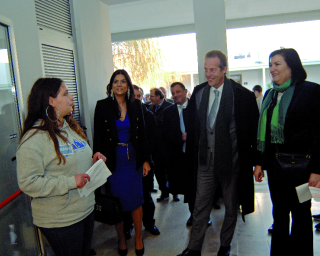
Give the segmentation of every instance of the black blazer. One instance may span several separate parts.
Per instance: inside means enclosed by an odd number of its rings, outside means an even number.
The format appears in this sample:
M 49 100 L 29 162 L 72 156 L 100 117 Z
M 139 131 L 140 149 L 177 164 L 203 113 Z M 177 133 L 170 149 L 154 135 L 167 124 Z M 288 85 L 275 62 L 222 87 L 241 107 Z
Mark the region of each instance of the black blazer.
M 164 99 L 163 102 L 163 103 L 159 109 L 155 112 L 155 105 L 150 105 L 148 109 L 154 114 L 158 125 L 159 131 L 162 133 L 163 114 L 164 109 L 165 109 L 170 106 L 172 106 L 172 103 L 169 102 Z
M 116 161 L 116 148 L 119 141 L 116 123 L 116 114 L 113 105 L 112 98 L 110 97 L 98 101 L 96 105 L 94 117 L 94 132 L 93 153 L 100 152 L 107 157 L 106 164 L 112 173 L 115 169 Z M 150 156 L 147 144 L 147 141 L 145 129 L 144 118 L 142 112 L 141 102 L 139 100 L 135 100 L 134 104 L 130 107 L 127 103 L 127 112 L 130 122 L 130 140 L 137 152 L 137 170 L 146 161 L 150 163 Z
M 186 183 L 188 178 L 185 172 L 185 158 L 183 155 L 182 149 L 184 141 L 182 139 L 182 133 L 180 127 L 180 119 L 177 104 L 167 107 L 163 112 L 163 130 L 164 148 L 166 163 L 167 172 L 169 181 L 169 189 L 175 193 L 185 194 L 187 197 L 183 184 Z M 188 107 L 183 110 L 184 123 L 186 131 L 188 134 L 189 122 Z M 185 201 L 189 201 L 185 197 Z
M 253 171 L 253 166 L 259 164 L 260 154 L 256 149 L 258 120 L 259 116 L 259 112 L 254 93 L 234 81 L 230 79 L 233 90 L 234 98 L 234 105 L 236 128 L 238 150 L 240 170 L 239 187 L 239 193 L 240 203 L 242 206 L 242 212 L 243 216 L 254 211 L 254 194 Z M 196 182 L 196 174 L 198 167 L 198 157 L 200 130 L 199 132 L 200 125 L 196 102 L 196 96 L 200 89 L 207 85 L 207 81 L 205 83 L 198 85 L 194 90 L 188 106 L 190 112 L 191 126 L 188 132 L 187 141 L 187 161 L 193 161 L 188 164 L 192 169 L 188 175 L 193 175 L 194 182 L 191 185 L 195 186 Z M 225 78 L 225 83 L 227 82 L 227 78 Z
M 312 173 L 320 174 L 319 166 L 320 158 L 320 85 L 312 82 L 304 81 L 303 82 L 296 84 L 295 90 L 290 104 L 288 108 L 285 121 L 284 132 L 285 144 L 278 144 L 279 151 L 289 153 L 306 153 L 310 152 L 312 156 L 310 164 L 306 172 L 306 176 L 308 176 Z M 266 151 L 263 157 L 263 168 L 272 171 L 274 159 L 275 147 L 271 146 L 269 140 L 266 140 Z M 265 93 L 265 98 L 266 96 L 270 90 Z

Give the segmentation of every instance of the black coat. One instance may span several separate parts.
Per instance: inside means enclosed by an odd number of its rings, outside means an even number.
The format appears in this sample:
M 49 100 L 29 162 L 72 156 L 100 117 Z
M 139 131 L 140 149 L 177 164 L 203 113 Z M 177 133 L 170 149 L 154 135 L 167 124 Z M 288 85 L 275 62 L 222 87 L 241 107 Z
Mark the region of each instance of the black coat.
M 243 216 L 254 211 L 254 194 L 253 171 L 253 166 L 258 164 L 260 159 L 260 153 L 256 150 L 257 132 L 259 113 L 254 93 L 230 79 L 232 85 L 234 97 L 234 106 L 236 127 L 237 141 L 240 168 L 239 189 L 239 199 L 242 206 L 242 212 Z M 188 188 L 195 193 L 196 187 L 196 180 L 198 165 L 198 154 L 200 133 L 199 128 L 200 126 L 196 103 L 196 93 L 202 88 L 207 85 L 207 81 L 205 83 L 198 85 L 194 90 L 188 106 L 190 113 L 191 126 L 190 126 L 187 137 L 187 160 L 189 161 L 188 166 L 190 167 L 188 176 L 190 177 Z
M 169 102 L 165 100 L 163 100 L 163 103 L 159 109 L 155 112 L 155 105 L 150 105 L 148 109 L 154 114 L 157 122 L 160 133 L 162 133 L 163 129 L 162 130 L 163 116 L 163 112 L 167 107 L 172 106 L 172 103 Z
M 116 163 L 116 148 L 119 141 L 116 123 L 117 116 L 115 112 L 112 98 L 110 97 L 98 101 L 96 105 L 94 117 L 94 132 L 93 153 L 100 152 L 107 157 L 106 164 L 112 173 L 115 169 Z M 130 122 L 130 141 L 136 150 L 137 154 L 137 163 L 136 167 L 137 169 L 142 166 L 145 161 L 150 162 L 150 156 L 147 143 L 144 120 L 141 103 L 138 99 L 134 103 L 131 108 L 127 103 L 127 112 Z
M 278 144 L 278 148 L 280 152 L 293 153 L 306 153 L 310 152 L 312 156 L 310 164 L 306 170 L 304 177 L 308 178 L 311 173 L 315 173 L 320 174 L 319 166 L 320 152 L 320 85 L 312 82 L 305 81 L 297 84 L 290 104 L 287 111 L 284 129 L 284 137 L 285 141 L 284 144 Z M 270 144 L 270 140 L 266 138 L 266 151 L 263 155 L 263 167 L 268 170 L 269 176 L 273 178 L 273 170 L 278 165 L 274 165 L 275 161 L 275 147 Z M 269 92 L 267 90 L 265 97 Z M 301 182 L 307 182 L 307 179 Z
M 163 113 L 163 135 L 165 152 L 166 166 L 167 173 L 169 182 L 169 189 L 171 193 L 176 194 L 186 194 L 185 187 L 184 185 L 187 181 L 187 176 L 185 173 L 186 169 L 185 160 L 185 155 L 182 151 L 184 141 L 182 139 L 182 133 L 180 127 L 180 120 L 179 113 L 177 107 L 177 103 L 165 109 Z M 184 121 L 186 132 L 188 133 L 189 122 L 190 122 L 188 114 L 188 108 L 183 110 Z M 184 200 L 188 202 L 188 199 Z

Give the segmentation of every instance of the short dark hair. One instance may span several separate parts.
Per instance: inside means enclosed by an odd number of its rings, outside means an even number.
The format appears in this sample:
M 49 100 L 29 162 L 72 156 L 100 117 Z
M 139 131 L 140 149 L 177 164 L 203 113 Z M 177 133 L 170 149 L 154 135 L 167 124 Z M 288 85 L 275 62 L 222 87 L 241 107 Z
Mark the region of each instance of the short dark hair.
M 153 88 L 149 91 L 154 91 L 155 92 L 155 96 L 160 96 L 160 99 L 163 99 L 164 98 L 164 94 L 162 92 L 159 88 Z
M 205 60 L 209 58 L 215 58 L 215 57 L 219 58 L 220 61 L 219 66 L 221 70 L 225 67 L 227 67 L 227 57 L 222 51 L 218 50 L 214 50 L 207 52 L 205 55 Z
M 282 56 L 289 67 L 291 69 L 292 81 L 298 83 L 302 82 L 307 78 L 307 74 L 305 70 L 302 65 L 301 60 L 298 54 L 295 49 L 291 48 L 284 48 L 282 49 L 276 50 L 271 53 L 269 57 L 269 65 L 270 67 L 271 58 L 276 55 L 280 55 Z
M 259 85 L 255 85 L 252 90 L 254 91 L 258 91 L 260 94 L 262 91 L 262 87 Z
M 133 85 L 133 89 L 139 90 L 140 92 L 140 87 L 136 86 L 138 85 Z
M 177 85 L 181 85 L 180 86 L 184 91 L 185 89 L 185 87 L 183 83 L 179 82 L 175 82 L 171 84 L 170 88 L 172 88 Z

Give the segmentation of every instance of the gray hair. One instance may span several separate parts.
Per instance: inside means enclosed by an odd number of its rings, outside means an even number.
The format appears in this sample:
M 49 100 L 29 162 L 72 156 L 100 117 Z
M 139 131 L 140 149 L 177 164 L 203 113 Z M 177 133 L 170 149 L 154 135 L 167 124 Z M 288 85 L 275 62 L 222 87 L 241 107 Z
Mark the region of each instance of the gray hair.
M 218 50 L 214 50 L 207 52 L 205 55 L 205 60 L 209 58 L 215 58 L 215 57 L 219 58 L 220 61 L 219 66 L 221 70 L 225 67 L 227 67 L 227 57 L 222 51 Z

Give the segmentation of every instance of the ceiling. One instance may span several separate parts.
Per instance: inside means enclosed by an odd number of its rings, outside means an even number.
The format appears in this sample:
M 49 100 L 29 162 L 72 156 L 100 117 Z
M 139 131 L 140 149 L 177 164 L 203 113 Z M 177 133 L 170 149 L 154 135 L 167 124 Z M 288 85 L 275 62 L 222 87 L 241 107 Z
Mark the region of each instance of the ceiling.
M 111 32 L 115 33 L 135 31 L 169 27 L 194 24 L 193 6 L 193 2 L 198 0 L 100 0 L 109 6 L 110 24 Z M 272 22 L 273 15 L 280 16 L 290 14 L 292 18 L 304 12 L 317 11 L 315 16 L 309 19 L 320 19 L 320 0 L 267 0 L 225 0 L 226 6 L 226 22 L 239 19 L 247 19 L 267 17 L 271 18 L 268 22 Z M 278 23 L 275 19 L 274 23 Z M 214 0 L 206 0 L 209 1 L 216 1 Z

